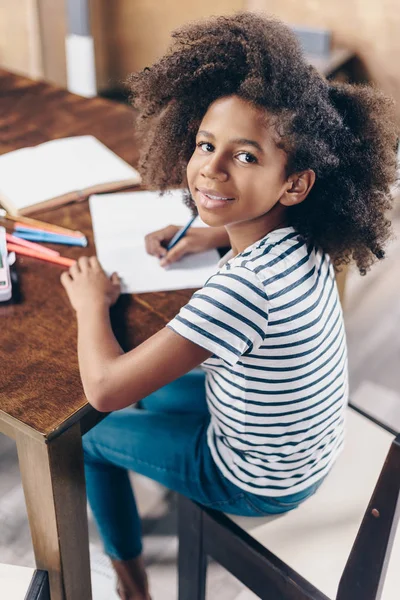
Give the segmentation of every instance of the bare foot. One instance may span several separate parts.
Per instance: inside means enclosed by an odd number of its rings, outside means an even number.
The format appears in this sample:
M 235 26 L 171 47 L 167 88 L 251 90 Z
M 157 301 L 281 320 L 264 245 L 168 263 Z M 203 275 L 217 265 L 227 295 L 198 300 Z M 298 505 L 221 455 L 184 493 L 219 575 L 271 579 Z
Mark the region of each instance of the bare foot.
M 120 579 L 119 580 L 118 578 L 116 592 L 117 590 L 118 595 L 121 599 L 122 600 L 151 600 L 151 598 L 148 594 L 144 595 L 137 592 L 132 592 L 125 588 Z
M 114 569 L 117 575 L 117 593 L 122 600 L 152 600 L 149 594 L 147 577 L 144 565 L 143 558 L 140 556 L 137 558 L 125 561 L 115 560 L 111 560 Z

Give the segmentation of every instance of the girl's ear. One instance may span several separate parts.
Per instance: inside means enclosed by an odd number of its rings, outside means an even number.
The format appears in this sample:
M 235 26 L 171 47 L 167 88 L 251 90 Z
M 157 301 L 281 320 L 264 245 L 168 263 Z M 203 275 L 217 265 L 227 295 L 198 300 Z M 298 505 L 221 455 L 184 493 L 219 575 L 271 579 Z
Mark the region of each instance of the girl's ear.
M 314 184 L 316 178 L 315 171 L 309 169 L 300 173 L 295 173 L 288 178 L 287 186 L 279 201 L 283 206 L 292 206 L 301 202 L 306 198 Z

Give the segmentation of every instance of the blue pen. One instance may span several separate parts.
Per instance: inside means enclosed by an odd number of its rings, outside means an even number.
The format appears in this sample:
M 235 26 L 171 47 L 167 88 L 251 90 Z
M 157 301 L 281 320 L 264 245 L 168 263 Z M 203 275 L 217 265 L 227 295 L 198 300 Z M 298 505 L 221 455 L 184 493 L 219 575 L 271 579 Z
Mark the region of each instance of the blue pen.
M 192 217 L 187 224 L 176 233 L 170 241 L 167 246 L 168 251 L 172 249 L 184 236 L 194 221 L 197 217 L 197 215 L 193 217 Z
M 29 232 L 25 231 L 18 231 L 14 230 L 13 235 L 19 238 L 35 242 L 40 242 L 69 245 L 85 247 L 87 246 L 87 242 L 86 238 L 79 238 L 60 235 L 51 233 L 35 231 L 30 230 Z

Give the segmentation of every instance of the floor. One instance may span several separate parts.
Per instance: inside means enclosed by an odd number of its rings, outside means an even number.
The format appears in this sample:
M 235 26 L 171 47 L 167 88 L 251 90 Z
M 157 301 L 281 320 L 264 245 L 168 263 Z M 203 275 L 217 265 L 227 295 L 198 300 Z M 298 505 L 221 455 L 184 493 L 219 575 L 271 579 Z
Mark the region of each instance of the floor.
M 396 237 L 390 242 L 386 260 L 374 267 L 366 277 L 360 277 L 353 269 L 349 275 L 346 292 L 345 314 L 349 353 L 350 380 L 352 400 L 400 431 L 400 260 L 400 207 L 398 206 L 393 219 Z M 133 479 L 143 520 L 144 540 L 144 551 L 150 578 L 153 600 L 175 600 L 177 596 L 176 587 L 176 499 L 173 495 L 145 478 L 134 475 Z M 0 434 L 0 563 L 34 566 L 32 547 L 20 479 L 14 442 Z M 89 522 L 94 600 L 116 600 L 112 575 L 107 559 L 102 552 L 99 538 L 89 513 Z M 222 600 L 250 600 L 256 597 L 218 565 L 211 564 L 208 578 L 208 598 Z

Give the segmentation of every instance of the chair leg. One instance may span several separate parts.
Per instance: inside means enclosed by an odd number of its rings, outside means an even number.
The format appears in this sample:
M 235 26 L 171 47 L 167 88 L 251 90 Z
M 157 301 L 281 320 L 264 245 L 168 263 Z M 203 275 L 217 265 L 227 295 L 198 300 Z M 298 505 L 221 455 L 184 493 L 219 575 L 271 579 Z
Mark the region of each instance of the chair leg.
M 40 570 L 36 570 L 33 577 L 28 591 L 25 597 L 25 600 L 50 600 L 49 580 L 47 571 Z
M 178 560 L 179 600 L 205 600 L 206 573 L 207 565 L 207 559 L 203 549 L 203 516 L 202 509 L 196 504 L 183 496 L 179 496 L 178 509 L 178 526 L 179 548 Z
M 379 600 L 381 595 L 392 546 L 400 514 L 400 435 L 398 435 L 392 443 L 391 447 L 359 530 L 340 582 L 336 600 L 354 600 L 359 597 L 365 600 Z

